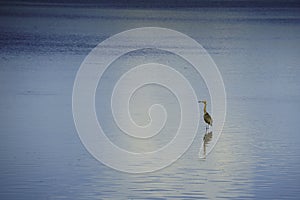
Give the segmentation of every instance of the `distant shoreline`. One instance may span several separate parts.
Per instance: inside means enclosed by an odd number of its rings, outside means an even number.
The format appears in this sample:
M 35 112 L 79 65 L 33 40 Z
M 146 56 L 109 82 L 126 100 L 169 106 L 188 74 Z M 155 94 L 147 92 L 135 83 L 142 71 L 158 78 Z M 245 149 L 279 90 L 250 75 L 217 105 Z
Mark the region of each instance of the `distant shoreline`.
M 59 7 L 85 7 L 108 8 L 140 8 L 163 9 L 168 9 L 191 8 L 300 8 L 300 1 L 294 0 L 286 0 L 288 1 L 280 0 L 276 0 L 272 1 L 266 0 L 243 1 L 239 0 L 182 0 L 163 0 L 165 1 L 157 0 L 147 1 L 145 0 L 141 1 L 135 0 L 131 0 L 123 1 L 119 0 L 115 1 L 95 0 L 88 0 L 83 3 L 83 1 L 74 0 L 72 1 L 61 1 L 53 0 L 55 1 L 39 0 L 27 0 L 23 1 L 1 1 L 0 6 L 36 6 Z

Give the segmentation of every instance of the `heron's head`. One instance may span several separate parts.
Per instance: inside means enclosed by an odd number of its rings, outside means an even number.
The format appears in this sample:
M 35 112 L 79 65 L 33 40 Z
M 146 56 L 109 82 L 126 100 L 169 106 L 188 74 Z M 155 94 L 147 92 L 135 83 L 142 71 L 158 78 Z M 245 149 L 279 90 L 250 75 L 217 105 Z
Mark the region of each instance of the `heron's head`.
M 204 101 L 198 101 L 198 103 L 202 103 L 206 104 L 206 100 L 202 100 Z

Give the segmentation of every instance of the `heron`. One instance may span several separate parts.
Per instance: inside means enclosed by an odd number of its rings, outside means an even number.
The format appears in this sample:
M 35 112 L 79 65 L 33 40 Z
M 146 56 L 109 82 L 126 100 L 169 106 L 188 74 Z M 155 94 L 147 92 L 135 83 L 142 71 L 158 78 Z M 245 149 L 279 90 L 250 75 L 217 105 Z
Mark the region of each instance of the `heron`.
M 205 122 L 207 123 L 206 129 L 206 133 L 209 128 L 209 126 L 212 126 L 213 121 L 211 116 L 210 115 L 206 110 L 207 103 L 206 100 L 202 100 L 204 101 L 198 101 L 198 103 L 203 103 L 204 105 L 204 110 L 203 108 L 204 113 L 203 117 Z

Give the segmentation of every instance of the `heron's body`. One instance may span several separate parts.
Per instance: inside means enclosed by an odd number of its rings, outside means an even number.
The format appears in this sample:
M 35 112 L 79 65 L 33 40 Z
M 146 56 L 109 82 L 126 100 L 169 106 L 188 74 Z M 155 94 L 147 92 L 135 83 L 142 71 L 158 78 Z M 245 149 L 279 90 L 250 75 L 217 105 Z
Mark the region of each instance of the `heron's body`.
M 204 110 L 203 108 L 204 113 L 203 117 L 205 122 L 209 125 L 207 126 L 212 126 L 213 121 L 211 116 L 210 115 L 206 110 L 207 102 L 205 101 L 197 101 L 200 103 L 204 103 Z M 208 130 L 208 127 L 207 128 Z
M 203 116 L 204 120 L 208 125 L 212 126 L 212 119 L 210 115 L 208 115 L 210 114 L 206 112 Z

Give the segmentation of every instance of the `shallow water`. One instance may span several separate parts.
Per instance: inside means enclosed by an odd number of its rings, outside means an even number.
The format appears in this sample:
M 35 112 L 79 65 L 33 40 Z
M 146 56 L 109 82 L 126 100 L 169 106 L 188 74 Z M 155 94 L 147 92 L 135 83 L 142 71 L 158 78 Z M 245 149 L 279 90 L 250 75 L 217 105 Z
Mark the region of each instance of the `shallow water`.
M 264 199 L 299 199 L 300 171 L 299 121 L 297 116 L 300 108 L 300 47 L 300 9 L 192 9 L 178 10 L 106 9 L 94 8 L 31 6 L 1 6 L 0 91 L 1 89 L 0 108 L 1 129 L 0 152 L 1 166 L 0 199 L 139 199 L 147 198 L 160 199 L 222 199 L 245 199 L 249 198 Z M 119 172 L 107 167 L 96 160 L 86 151 L 77 134 L 72 115 L 72 91 L 76 73 L 85 57 L 97 44 L 113 34 L 129 29 L 143 26 L 155 26 L 169 28 L 185 33 L 203 45 L 215 61 L 222 75 L 227 93 L 227 113 L 225 125 L 220 139 L 212 152 L 204 159 L 199 159 L 198 155 L 205 127 L 202 121 L 195 140 L 189 150 L 174 164 L 157 172 L 136 175 Z M 129 149 L 133 147 L 118 136 L 106 107 L 100 107 L 108 101 L 100 98 L 105 91 L 105 87 L 111 87 L 114 81 L 122 71 L 113 69 L 107 72 L 104 90 L 99 87 L 98 116 L 107 130 L 113 130 L 109 138 L 117 144 Z M 160 88 L 150 87 L 147 92 L 136 93 L 136 101 L 148 94 L 150 98 L 149 103 L 162 100 L 172 110 L 176 112 L 177 102 Z M 202 79 L 195 77 L 188 67 L 181 70 L 194 85 L 199 83 L 197 94 L 208 98 L 208 92 Z M 145 52 L 149 57 L 141 52 L 137 55 L 127 55 L 135 60 L 159 59 L 164 60 L 164 55 L 157 56 L 157 52 Z M 172 130 L 178 123 L 178 118 L 174 117 L 165 131 Z M 140 123 L 147 121 L 147 117 L 137 115 L 141 110 L 135 110 L 137 116 L 133 117 Z M 162 145 L 170 139 L 166 137 L 162 140 L 156 141 L 156 145 Z M 138 151 L 148 150 L 142 143 Z

